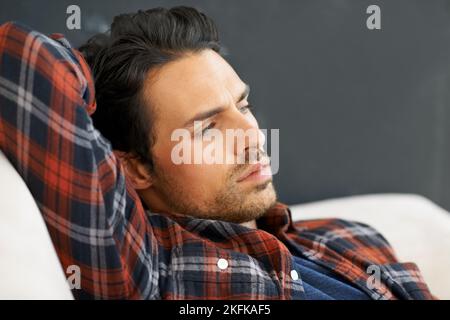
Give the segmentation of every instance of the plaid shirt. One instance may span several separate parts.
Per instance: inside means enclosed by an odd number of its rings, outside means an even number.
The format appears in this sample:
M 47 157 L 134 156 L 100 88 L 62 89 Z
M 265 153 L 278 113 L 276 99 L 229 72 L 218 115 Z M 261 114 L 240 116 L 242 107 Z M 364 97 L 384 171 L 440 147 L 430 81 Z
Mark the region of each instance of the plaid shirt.
M 77 298 L 118 299 L 305 299 L 301 275 L 296 273 L 292 255 L 303 256 L 339 274 L 374 299 L 433 299 L 415 264 L 398 262 L 389 244 L 377 231 L 364 224 L 334 219 L 327 219 L 293 222 L 288 207 L 279 203 L 257 221 L 258 229 L 252 229 L 236 224 L 169 213 L 147 213 L 135 191 L 125 178 L 121 163 L 115 156 L 109 144 L 93 126 L 90 116 L 95 110 L 94 87 L 90 70 L 81 55 L 59 35 L 52 39 L 16 23 L 7 23 L 0 27 L 0 147 L 26 183 L 40 209 L 63 267 L 78 265 L 81 269 L 81 289 L 72 291 Z

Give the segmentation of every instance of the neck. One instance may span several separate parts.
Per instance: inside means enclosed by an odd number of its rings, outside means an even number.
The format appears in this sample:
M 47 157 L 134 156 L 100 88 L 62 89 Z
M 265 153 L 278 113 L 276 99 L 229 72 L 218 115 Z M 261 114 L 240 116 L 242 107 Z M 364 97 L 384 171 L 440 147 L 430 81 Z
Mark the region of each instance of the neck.
M 138 192 L 139 195 L 142 200 L 145 204 L 148 209 L 152 212 L 156 212 L 161 213 L 166 212 L 170 212 L 170 208 L 167 206 L 161 201 L 157 197 L 153 197 L 147 193 L 142 192 Z M 253 220 L 239 224 L 241 225 L 251 229 L 257 229 L 256 220 Z

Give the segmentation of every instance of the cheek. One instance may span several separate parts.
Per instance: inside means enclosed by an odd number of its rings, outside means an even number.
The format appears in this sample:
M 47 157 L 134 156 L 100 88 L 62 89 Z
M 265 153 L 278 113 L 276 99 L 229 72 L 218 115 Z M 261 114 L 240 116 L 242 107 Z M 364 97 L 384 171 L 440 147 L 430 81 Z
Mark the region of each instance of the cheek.
M 173 170 L 177 172 L 182 180 L 190 186 L 190 188 L 200 189 L 204 192 L 212 192 L 221 189 L 226 182 L 228 170 L 228 168 L 226 165 L 210 164 L 199 164 L 195 165 L 193 164 L 191 165 L 182 165 L 176 166 Z
M 152 151 L 157 161 L 157 165 L 158 169 L 164 172 L 166 176 L 170 177 L 170 180 L 175 182 L 179 186 L 183 188 L 187 188 L 187 191 L 194 196 L 203 196 L 221 190 L 226 182 L 226 180 L 231 169 L 230 165 L 222 164 L 182 164 L 178 165 L 173 162 L 171 158 L 172 146 L 163 147 L 162 145 Z

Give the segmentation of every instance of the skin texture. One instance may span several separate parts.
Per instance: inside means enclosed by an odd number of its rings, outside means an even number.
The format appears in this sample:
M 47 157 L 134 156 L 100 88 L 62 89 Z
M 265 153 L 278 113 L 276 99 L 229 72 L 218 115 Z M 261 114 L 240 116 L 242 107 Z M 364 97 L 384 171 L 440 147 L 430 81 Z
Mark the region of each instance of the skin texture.
M 221 220 L 243 224 L 248 227 L 255 227 L 254 219 L 263 215 L 276 201 L 276 195 L 272 182 L 272 177 L 270 172 L 263 179 L 238 181 L 250 167 L 248 163 L 249 152 L 255 152 L 261 161 L 267 160 L 267 155 L 260 151 L 264 142 L 262 133 L 255 139 L 246 139 L 244 144 L 236 144 L 231 148 L 224 143 L 223 152 L 236 161 L 232 164 L 175 164 L 171 158 L 172 150 L 179 141 L 170 141 L 174 129 L 185 128 L 190 131 L 192 141 L 192 154 L 195 143 L 201 141 L 199 134 L 202 130 L 211 125 L 225 134 L 225 129 L 259 129 L 258 124 L 250 110 L 245 107 L 249 104 L 245 84 L 227 62 L 216 52 L 208 49 L 195 53 L 188 53 L 178 59 L 150 72 L 145 82 L 143 96 L 149 107 L 149 111 L 153 118 L 156 140 L 151 150 L 154 161 L 154 170 L 150 173 L 145 165 L 133 158 L 122 155 L 127 176 L 147 206 L 154 212 L 175 212 L 200 218 Z M 194 127 L 193 122 L 185 123 L 199 113 L 217 108 L 222 107 L 220 112 L 207 119 L 203 119 L 201 127 Z M 247 159 L 245 164 L 235 164 L 239 157 Z M 203 149 L 209 144 L 203 142 Z

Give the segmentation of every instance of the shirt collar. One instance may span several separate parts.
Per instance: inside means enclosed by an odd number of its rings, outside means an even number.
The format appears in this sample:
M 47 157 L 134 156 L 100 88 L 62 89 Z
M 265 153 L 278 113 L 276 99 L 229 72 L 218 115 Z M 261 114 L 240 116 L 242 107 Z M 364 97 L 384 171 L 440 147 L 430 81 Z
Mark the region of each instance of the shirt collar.
M 288 206 L 280 202 L 278 202 L 268 210 L 265 215 L 260 218 L 256 221 L 258 229 L 266 231 L 274 235 L 278 235 L 282 233 L 287 232 L 289 228 L 294 228 L 292 221 L 291 212 Z

